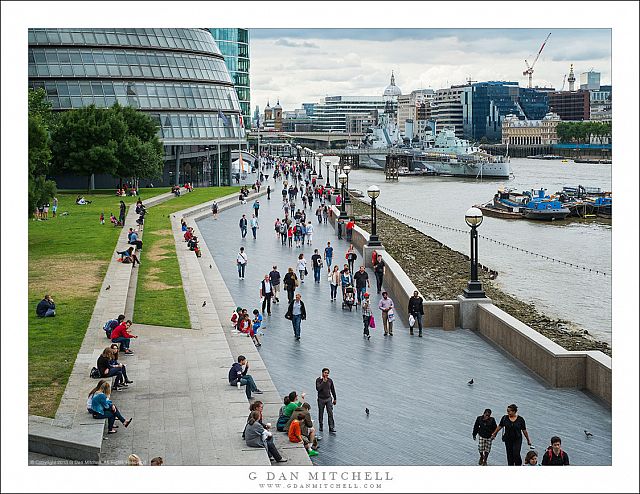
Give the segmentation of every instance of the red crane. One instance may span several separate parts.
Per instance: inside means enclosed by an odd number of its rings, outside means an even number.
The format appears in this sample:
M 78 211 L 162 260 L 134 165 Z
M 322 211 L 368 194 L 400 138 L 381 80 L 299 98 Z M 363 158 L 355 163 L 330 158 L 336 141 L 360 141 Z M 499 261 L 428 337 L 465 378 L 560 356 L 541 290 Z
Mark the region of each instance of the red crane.
M 534 67 L 541 53 L 544 48 L 546 43 L 551 35 L 551 33 L 549 33 L 542 45 L 532 65 L 530 66 L 525 58 L 525 62 L 527 69 L 523 73 L 524 76 L 528 76 L 528 87 L 531 88 L 532 86 L 532 75 L 534 71 Z

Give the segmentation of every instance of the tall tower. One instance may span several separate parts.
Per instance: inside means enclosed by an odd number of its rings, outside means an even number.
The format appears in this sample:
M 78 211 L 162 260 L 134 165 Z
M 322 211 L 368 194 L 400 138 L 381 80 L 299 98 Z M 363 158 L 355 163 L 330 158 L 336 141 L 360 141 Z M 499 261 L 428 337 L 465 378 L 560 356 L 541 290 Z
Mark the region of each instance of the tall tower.
M 569 91 L 572 92 L 575 90 L 574 87 L 575 80 L 576 80 L 573 69 L 573 64 L 571 64 L 570 69 L 569 75 L 567 81 L 568 79 L 569 85 Z
M 276 106 L 273 107 L 274 117 L 274 127 L 276 131 L 282 131 L 283 129 L 282 114 L 282 108 L 280 104 L 278 98 Z
M 264 111 L 264 118 L 265 122 L 268 120 L 272 120 L 273 118 L 273 114 L 272 109 L 270 106 L 270 105 L 269 101 L 268 101 Z

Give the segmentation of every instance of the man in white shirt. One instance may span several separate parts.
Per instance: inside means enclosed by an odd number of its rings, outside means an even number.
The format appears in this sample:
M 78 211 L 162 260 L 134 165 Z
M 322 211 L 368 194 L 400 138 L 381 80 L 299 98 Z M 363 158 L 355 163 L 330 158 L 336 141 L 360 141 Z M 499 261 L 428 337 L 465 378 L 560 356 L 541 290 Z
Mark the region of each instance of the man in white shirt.
M 248 261 L 248 258 L 244 250 L 244 247 L 240 247 L 240 250 L 238 254 L 236 259 L 239 277 L 239 278 L 244 280 L 245 272 L 246 265 Z
M 255 214 L 251 217 L 250 224 L 251 227 L 254 240 L 256 239 L 257 230 L 259 227 L 258 220 Z
M 264 313 L 266 307 L 268 315 L 271 315 L 271 299 L 274 294 L 274 290 L 270 280 L 270 275 L 266 274 L 263 281 L 261 282 L 260 291 L 260 296 L 262 299 L 262 313 Z

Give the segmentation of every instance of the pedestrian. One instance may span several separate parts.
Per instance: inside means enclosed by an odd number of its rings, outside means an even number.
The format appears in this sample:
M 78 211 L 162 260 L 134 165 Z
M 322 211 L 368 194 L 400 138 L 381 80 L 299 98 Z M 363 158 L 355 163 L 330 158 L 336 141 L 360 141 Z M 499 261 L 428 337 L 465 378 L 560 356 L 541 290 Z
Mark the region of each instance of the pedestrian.
M 218 219 L 218 215 L 219 207 L 216 201 L 213 201 L 211 208 L 212 212 L 212 217 L 213 215 L 214 220 L 217 220 Z
M 322 224 L 322 208 L 323 207 L 319 206 L 316 211 L 315 213 L 317 217 L 319 225 L 320 224 Z
M 273 298 L 275 303 L 279 303 L 280 284 L 281 276 L 277 269 L 277 265 L 273 265 L 272 270 L 269 274 L 269 277 L 273 291 Z
M 304 284 L 304 276 L 308 274 L 308 271 L 306 265 L 306 259 L 304 259 L 304 254 L 300 253 L 298 257 L 297 265 L 297 269 L 300 275 L 300 282 Z
M 299 284 L 299 281 L 292 267 L 289 267 L 288 270 L 283 279 L 283 287 L 287 292 L 289 305 L 294 299 L 294 293 L 296 288 Z
M 239 222 L 239 227 L 241 231 L 241 235 L 243 239 L 246 237 L 247 231 L 248 222 L 245 214 L 243 214 Z
M 357 255 L 354 248 L 352 244 L 351 243 L 345 255 L 345 259 L 347 260 L 349 267 L 351 273 L 354 273 L 354 265 L 356 258 L 357 260 Z
M 361 306 L 363 321 L 363 336 L 370 339 L 370 334 L 369 329 L 372 315 L 370 307 L 369 293 L 365 291 L 363 298 Z
M 295 227 L 292 225 L 290 225 L 287 230 L 288 247 L 291 248 L 292 248 L 293 244 L 294 233 Z
M 250 221 L 250 225 L 252 230 L 252 233 L 254 240 L 257 238 L 257 230 L 259 227 L 258 219 L 256 215 L 254 214 L 251 219 Z
M 382 317 L 384 332 L 384 336 L 388 335 L 393 336 L 393 320 L 395 319 L 394 306 L 392 299 L 388 297 L 388 294 L 385 290 L 382 294 L 382 298 L 379 303 L 378 307 L 382 312 Z
M 526 453 L 524 463 L 525 466 L 541 466 L 538 462 L 538 455 L 536 451 L 532 450 L 531 450 Z
M 338 217 L 337 224 L 337 233 L 338 239 L 342 239 L 343 227 L 343 220 L 339 218 Z
M 350 242 L 351 242 L 352 239 L 353 229 L 355 225 L 355 221 L 353 219 L 349 219 L 349 220 L 346 224 L 346 240 Z
M 353 286 L 353 277 L 348 267 L 348 265 L 344 265 L 344 269 L 341 272 L 341 286 L 343 299 L 344 301 L 345 295 L 345 289 L 349 286 Z
M 273 288 L 269 274 L 266 274 L 264 278 L 261 283 L 260 290 L 260 297 L 262 300 L 262 313 L 264 313 L 266 307 L 267 314 L 271 316 L 271 300 L 274 294 Z
M 370 286 L 369 276 L 365 269 L 365 268 L 362 264 L 358 270 L 353 276 L 355 282 L 355 286 L 357 295 L 357 303 L 359 306 L 362 302 L 362 298 L 364 294 Z
M 335 426 L 333 412 L 333 408 L 336 404 L 336 393 L 333 381 L 329 378 L 330 370 L 327 368 L 322 368 L 322 375 L 316 379 L 316 388 L 318 395 L 317 401 L 318 403 L 318 409 L 319 431 L 323 432 L 323 420 L 324 410 L 326 406 L 329 428 L 329 432 L 335 434 Z
M 101 225 L 102 223 L 102 226 L 105 222 L 105 219 L 104 212 L 101 212 L 99 219 Z
M 422 333 L 423 329 L 422 324 L 422 319 L 424 314 L 423 303 L 423 298 L 419 296 L 419 292 L 415 290 L 412 297 L 409 299 L 408 306 L 408 313 L 410 317 L 409 323 L 410 325 L 410 335 L 414 334 L 413 330 L 416 323 L 417 323 L 419 331 L 419 337 L 422 337 Z M 410 319 L 413 318 L 413 321 Z
M 288 190 L 286 186 L 286 183 L 282 185 L 284 186 L 284 187 L 281 192 L 283 203 L 285 203 L 287 202 L 287 198 Z
M 325 204 L 323 207 L 322 213 L 323 217 L 323 223 L 327 225 L 329 213 L 329 209 L 327 205 Z
M 267 199 L 270 200 L 271 190 L 270 185 L 268 185 L 266 191 L 267 195 Z
M 311 258 L 311 263 L 313 268 L 314 274 L 314 280 L 316 283 L 320 283 L 320 276 L 322 265 L 323 267 L 322 261 L 322 257 L 318 254 L 318 249 L 314 249 L 314 253 Z
M 125 205 L 124 201 L 120 200 L 119 223 L 120 222 L 121 225 L 124 225 L 125 218 L 126 212 L 126 203 Z
M 495 420 L 491 415 L 492 413 L 491 409 L 486 408 L 482 415 L 477 417 L 473 429 L 472 436 L 474 440 L 479 436 L 478 449 L 480 457 L 479 460 L 478 465 L 487 466 L 487 459 L 491 450 L 492 442 L 492 432 L 496 429 L 497 425 Z
M 328 280 L 330 284 L 331 292 L 331 301 L 335 301 L 337 296 L 337 288 L 341 280 L 341 276 L 338 265 L 335 265 L 332 272 L 328 275 Z
M 374 266 L 374 274 L 376 278 L 377 286 L 377 293 L 380 294 L 381 292 L 383 282 L 383 278 L 386 271 L 386 265 L 382 259 L 382 255 L 378 254 L 377 257 L 377 261 Z
M 522 439 L 523 433 L 527 441 L 528 445 L 531 446 L 531 441 L 529 437 L 524 418 L 517 414 L 518 407 L 514 404 L 507 406 L 507 414 L 502 417 L 498 426 L 492 434 L 490 438 L 494 439 L 500 430 L 504 428 L 502 439 L 504 441 L 507 455 L 507 462 L 509 466 L 518 466 L 522 465 L 521 451 Z
M 301 328 L 301 321 L 306 319 L 306 309 L 304 303 L 301 299 L 300 293 L 297 293 L 294 300 L 290 302 L 285 318 L 291 320 L 295 337 L 298 342 L 300 340 Z
M 312 244 L 312 238 L 314 231 L 314 229 L 311 220 L 309 220 L 306 227 L 307 244 L 310 245 Z
M 551 445 L 549 446 L 544 454 L 541 462 L 542 466 L 565 466 L 569 465 L 569 456 L 561 447 L 561 438 L 557 436 L 553 436 L 550 441 Z
M 327 242 L 327 246 L 324 250 L 324 257 L 328 270 L 329 273 L 332 265 L 333 247 L 331 246 L 331 242 Z
M 256 219 L 259 215 L 260 202 L 256 199 L 253 205 L 254 212 Z M 259 193 L 259 190 L 258 191 Z
M 58 204 L 58 200 L 57 197 L 54 197 L 52 203 L 52 217 L 56 217 L 57 213 Z
M 249 330 L 249 335 L 252 339 L 256 347 L 256 348 L 262 346 L 257 336 L 257 334 L 261 327 L 263 321 L 263 317 L 258 310 L 259 309 L 254 309 L 253 312 L 254 317 L 251 323 L 250 332 Z
M 236 259 L 238 272 L 240 279 L 244 280 L 245 276 L 245 270 L 248 260 L 247 253 L 246 255 L 244 247 L 240 247 L 240 249 Z

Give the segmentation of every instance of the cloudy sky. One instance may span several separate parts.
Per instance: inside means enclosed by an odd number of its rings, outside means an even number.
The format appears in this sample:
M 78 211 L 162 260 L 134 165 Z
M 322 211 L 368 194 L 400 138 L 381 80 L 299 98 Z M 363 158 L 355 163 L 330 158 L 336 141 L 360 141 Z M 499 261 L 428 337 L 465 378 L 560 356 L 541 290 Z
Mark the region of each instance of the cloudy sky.
M 301 107 L 301 102 L 316 102 L 327 95 L 380 95 L 389 81 L 391 70 L 395 73 L 397 84 L 405 94 L 419 88 L 441 88 L 463 83 L 470 77 L 474 81 L 502 80 L 519 82 L 521 86 L 527 86 L 527 77 L 521 73 L 526 69 L 525 58 L 531 65 L 548 32 L 552 33 L 535 67 L 532 85 L 560 87 L 573 62 L 578 86 L 580 73 L 592 69 L 601 72 L 601 84 L 611 84 L 611 29 L 312 29 L 262 29 L 250 30 L 251 82 L 253 110 L 257 104 L 262 111 L 268 99 L 273 106 L 278 97 L 285 111 Z

